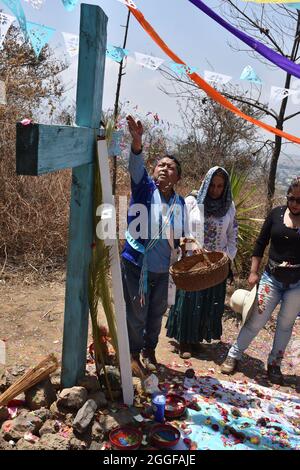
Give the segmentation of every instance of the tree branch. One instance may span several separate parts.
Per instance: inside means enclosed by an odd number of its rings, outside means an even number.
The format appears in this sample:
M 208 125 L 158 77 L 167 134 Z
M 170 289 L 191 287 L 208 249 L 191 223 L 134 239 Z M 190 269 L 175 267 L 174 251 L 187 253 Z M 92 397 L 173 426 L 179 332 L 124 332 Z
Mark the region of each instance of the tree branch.
M 269 30 L 261 27 L 247 15 L 234 4 L 231 0 L 227 0 L 230 5 L 236 10 L 251 24 L 257 29 L 261 32 L 260 33 L 265 35 L 281 55 L 285 56 L 284 52 L 270 34 Z
M 285 122 L 290 119 L 300 114 L 300 110 L 299 112 L 297 112 L 288 116 L 286 118 L 285 117 L 283 121 Z

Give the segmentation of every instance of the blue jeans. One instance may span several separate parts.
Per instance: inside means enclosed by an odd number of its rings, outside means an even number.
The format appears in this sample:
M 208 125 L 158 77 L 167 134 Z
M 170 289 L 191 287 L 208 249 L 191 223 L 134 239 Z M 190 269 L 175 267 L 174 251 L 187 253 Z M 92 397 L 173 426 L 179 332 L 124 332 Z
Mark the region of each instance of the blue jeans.
M 167 309 L 169 273 L 160 273 L 148 272 L 148 291 L 145 295 L 145 305 L 141 307 L 139 292 L 139 282 L 141 269 L 132 263 L 123 259 L 122 262 L 122 273 L 124 296 L 126 304 L 126 311 L 129 340 L 130 353 L 138 353 L 143 349 L 149 349 L 154 350 L 157 345 L 160 332 L 163 315 Z
M 257 299 L 258 301 L 250 317 L 240 331 L 237 340 L 233 345 L 229 351 L 229 356 L 239 360 L 242 354 L 248 347 L 252 341 L 266 324 L 277 305 L 281 302 L 281 306 L 278 315 L 276 328 L 272 351 L 270 353 L 268 359 L 268 364 L 276 365 L 280 366 L 286 348 L 291 337 L 293 327 L 298 314 L 300 310 L 300 281 L 287 287 L 277 280 L 271 275 L 265 271 L 262 276 L 258 288 Z

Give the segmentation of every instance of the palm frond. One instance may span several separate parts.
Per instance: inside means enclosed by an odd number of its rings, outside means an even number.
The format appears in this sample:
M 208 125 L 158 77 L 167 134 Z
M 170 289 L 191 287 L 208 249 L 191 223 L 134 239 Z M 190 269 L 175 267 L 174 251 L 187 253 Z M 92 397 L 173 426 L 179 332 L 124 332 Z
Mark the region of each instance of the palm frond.
M 112 344 L 118 357 L 118 346 L 116 329 L 115 314 L 109 285 L 110 267 L 110 251 L 103 241 L 94 235 L 92 255 L 89 272 L 89 287 L 88 291 L 89 299 L 89 304 L 92 326 L 94 345 L 96 368 L 98 375 L 101 365 L 104 371 L 106 383 L 111 396 L 110 386 L 106 375 L 105 362 L 104 346 L 101 340 L 100 328 L 98 313 L 99 302 L 101 301 L 107 322 Z M 93 233 L 96 234 L 96 224 L 97 226 L 96 211 L 97 207 L 103 203 L 103 199 L 97 151 L 96 153 L 94 179 L 94 199 L 93 222 L 94 228 Z

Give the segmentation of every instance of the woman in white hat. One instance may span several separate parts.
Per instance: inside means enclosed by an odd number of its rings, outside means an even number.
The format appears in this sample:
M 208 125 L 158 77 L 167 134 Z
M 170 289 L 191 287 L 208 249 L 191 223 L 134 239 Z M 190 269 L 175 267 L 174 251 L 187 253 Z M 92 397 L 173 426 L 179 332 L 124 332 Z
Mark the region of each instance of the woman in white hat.
M 259 283 L 256 296 L 254 289 L 251 293 L 251 298 L 242 298 L 242 293 L 238 291 L 233 296 L 232 305 L 235 310 L 240 310 L 246 321 L 242 328 L 236 341 L 231 348 L 221 370 L 227 375 L 234 372 L 243 353 L 267 322 L 277 305 L 281 302 L 280 310 L 278 314 L 276 330 L 272 349 L 269 355 L 267 368 L 269 380 L 274 383 L 283 384 L 283 377 L 280 368 L 284 353 L 291 337 L 294 324 L 300 309 L 300 176 L 292 181 L 287 193 L 287 205 L 274 208 L 267 217 L 262 228 L 253 252 L 250 275 L 248 281 L 251 288 Z M 270 241 L 269 259 L 260 281 L 258 273 L 264 252 Z

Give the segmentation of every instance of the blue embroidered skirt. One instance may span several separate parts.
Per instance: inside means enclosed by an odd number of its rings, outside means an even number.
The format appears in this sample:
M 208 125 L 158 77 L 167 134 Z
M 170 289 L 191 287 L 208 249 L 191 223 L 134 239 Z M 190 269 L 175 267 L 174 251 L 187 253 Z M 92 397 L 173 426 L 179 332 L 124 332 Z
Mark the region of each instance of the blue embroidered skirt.
M 209 342 L 220 339 L 222 334 L 222 318 L 224 310 L 224 306 L 226 291 L 226 280 L 220 284 L 214 287 L 202 291 L 192 292 L 188 292 L 181 290 L 177 290 L 175 304 L 171 307 L 166 327 L 167 329 L 167 337 L 174 338 L 179 342 L 188 343 L 196 343 L 205 340 Z

